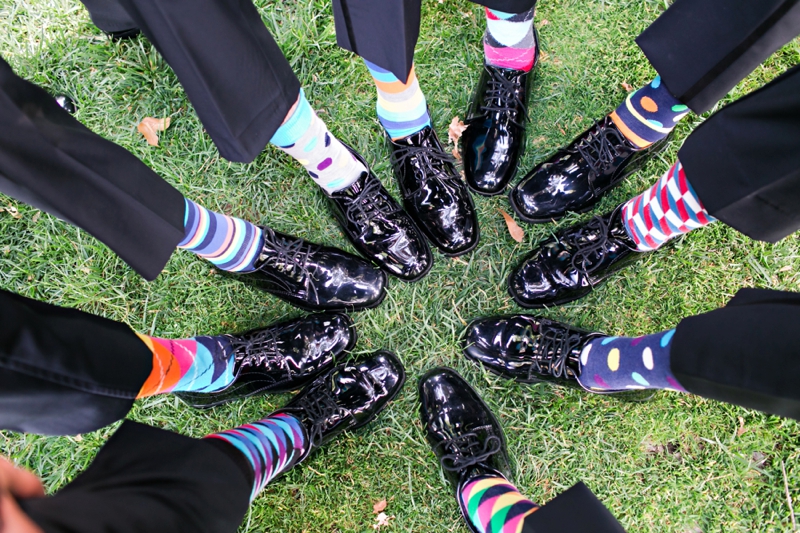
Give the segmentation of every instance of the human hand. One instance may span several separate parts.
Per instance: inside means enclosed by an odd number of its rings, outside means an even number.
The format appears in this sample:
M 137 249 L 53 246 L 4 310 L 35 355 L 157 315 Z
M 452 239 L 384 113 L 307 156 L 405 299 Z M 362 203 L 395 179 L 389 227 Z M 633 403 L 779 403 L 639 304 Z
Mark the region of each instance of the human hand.
M 17 503 L 16 498 L 22 498 L 41 497 L 45 495 L 43 485 L 35 475 L 28 471 L 15 466 L 5 458 L 0 458 L 0 533 L 44 533 L 22 510 Z

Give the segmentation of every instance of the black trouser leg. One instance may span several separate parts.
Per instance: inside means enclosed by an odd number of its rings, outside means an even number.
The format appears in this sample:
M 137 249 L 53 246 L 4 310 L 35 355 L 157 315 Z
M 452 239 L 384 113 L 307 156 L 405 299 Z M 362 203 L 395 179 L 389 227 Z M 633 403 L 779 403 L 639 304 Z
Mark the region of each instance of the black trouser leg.
M 16 76 L 7 63 L 0 58 L 0 191 L 66 220 L 90 233 L 108 246 L 146 279 L 151 280 L 157 276 L 184 235 L 185 202 L 182 195 L 128 151 L 90 131 L 55 103 L 54 99 L 42 89 Z
M 235 533 L 247 510 L 254 475 L 245 458 L 231 446 L 211 444 L 209 440 L 194 439 L 156 428 L 126 421 L 100 451 L 91 465 L 71 483 L 51 497 L 22 500 L 20 506 L 46 533 L 136 533 L 147 532 L 170 533 Z
M 800 339 L 796 332 L 800 317 L 800 294 L 787 292 L 756 289 L 741 289 L 726 307 L 682 320 L 677 327 L 670 351 L 671 371 L 688 392 L 713 399 L 800 420 Z
M 89 12 L 92 21 L 97 27 L 106 32 L 114 32 L 136 28 L 137 24 L 120 3 L 118 0 L 80 0 Z
M 407 80 L 414 58 L 414 50 L 419 36 L 421 0 L 383 0 L 379 2 L 371 0 L 333 0 L 333 8 L 338 45 L 391 72 L 400 80 Z M 513 13 L 521 13 L 529 10 L 535 6 L 537 0 L 473 0 L 474 2 L 492 9 Z
M 124 418 L 152 369 L 153 354 L 131 329 L 126 325 L 73 309 L 62 308 L 0 290 L 0 429 L 52 435 L 77 434 L 95 430 Z
M 679 153 L 687 178 L 710 214 L 751 238 L 769 242 L 775 242 L 800 229 L 800 64 L 762 88 L 721 109 L 702 124 L 688 137 Z
M 583 482 L 578 483 L 562 493 L 526 518 L 521 533 L 626 533 L 623 528 L 610 512 L 597 498 Z
M 768 57 L 774 52 L 800 34 L 800 0 L 677 0 L 636 39 L 638 44 L 673 95 L 698 114 L 707 111 Z
M 263 150 L 298 98 L 300 85 L 287 60 L 265 26 L 257 10 L 250 0 L 116 0 L 158 50 L 177 75 L 201 121 L 223 157 L 236 162 L 250 162 Z M 83 2 L 91 12 L 98 4 L 106 6 L 101 0 Z

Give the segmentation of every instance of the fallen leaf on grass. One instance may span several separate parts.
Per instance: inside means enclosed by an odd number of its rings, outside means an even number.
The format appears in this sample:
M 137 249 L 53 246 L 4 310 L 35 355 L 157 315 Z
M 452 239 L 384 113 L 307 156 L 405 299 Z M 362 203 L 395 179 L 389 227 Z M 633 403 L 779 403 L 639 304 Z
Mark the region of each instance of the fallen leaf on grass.
M 452 144 L 457 145 L 458 141 L 462 135 L 464 130 L 466 130 L 468 126 L 461 121 L 458 116 L 454 116 L 448 128 L 448 139 Z
M 138 124 L 137 129 L 145 138 L 148 143 L 152 146 L 158 146 L 159 141 L 158 132 L 166 130 L 170 125 L 171 121 L 170 117 L 168 117 L 161 119 L 150 117 L 146 117 Z
M 549 55 L 547 52 L 543 51 L 540 50 L 539 55 L 540 53 L 539 62 L 546 62 L 548 61 L 550 56 Z
M 544 19 L 539 23 L 538 27 L 541 28 L 549 24 L 549 20 L 545 19 Z
M 21 219 L 22 215 L 19 213 L 17 208 L 13 206 L 10 205 L 5 208 L 0 208 L 0 212 L 4 211 L 9 213 L 14 219 Z
M 739 427 L 736 432 L 737 436 L 738 437 L 745 433 L 747 430 L 747 428 L 745 428 L 745 422 L 743 417 L 742 416 L 738 416 L 739 423 L 740 423 Z
M 376 523 L 372 527 L 376 530 L 384 526 L 389 526 L 389 520 L 394 519 L 394 515 L 390 517 L 385 514 L 387 513 L 380 512 L 376 518 Z
M 631 85 L 626 82 L 622 82 L 621 85 L 627 92 L 630 92 L 634 90 L 634 89 Z
M 524 232 L 522 229 L 510 215 L 502 209 L 497 209 L 503 217 L 506 223 L 509 233 L 514 240 L 520 244 L 523 240 L 524 236 Z
M 459 151 L 457 147 L 454 147 L 451 152 L 451 153 L 457 161 L 461 161 L 461 159 L 462 159 Z
M 380 513 L 385 510 L 385 509 L 387 505 L 387 501 L 386 499 L 382 499 L 382 500 L 378 502 L 373 505 L 373 512 L 377 514 Z

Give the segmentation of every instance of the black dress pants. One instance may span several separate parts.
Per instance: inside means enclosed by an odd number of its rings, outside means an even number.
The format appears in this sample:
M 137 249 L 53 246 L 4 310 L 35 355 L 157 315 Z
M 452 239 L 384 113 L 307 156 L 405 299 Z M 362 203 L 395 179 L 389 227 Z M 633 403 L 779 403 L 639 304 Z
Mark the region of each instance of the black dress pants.
M 609 511 L 582 481 L 557 496 L 525 519 L 521 533 L 625 533 L 624 529 Z
M 115 31 L 137 27 L 150 40 L 176 74 L 205 128 L 224 158 L 238 162 L 250 162 L 263 150 L 298 98 L 300 83 L 250 0 L 81 0 L 87 8 L 94 23 L 102 30 Z
M 54 306 L 0 290 L 0 429 L 51 435 L 68 435 L 93 431 L 124 418 L 130 409 L 139 391 L 152 370 L 153 354 L 129 327 L 123 324 L 76 310 Z
M 333 0 L 333 9 L 338 45 L 391 72 L 400 80 L 407 80 L 414 58 L 414 50 L 419 36 L 421 0 Z M 533 9 L 537 0 L 470 0 L 475 3 L 497 10 L 513 13 L 520 13 Z
M 151 280 L 157 276 L 185 234 L 184 226 L 185 200 L 181 194 L 132 154 L 119 146 L 96 135 L 61 108 L 47 92 L 15 75 L 8 64 L 0 58 L 0 192 L 41 209 L 83 229 L 104 243 L 146 279 Z
M 126 420 L 103 447 L 87 470 L 53 496 L 21 500 L 20 507 L 46 533 L 140 533 L 144 532 L 173 533 L 235 533 L 247 510 L 253 483 L 252 469 L 242 454 L 226 443 L 191 438 Z
M 800 338 L 796 329 L 800 321 L 800 294 L 762 289 L 741 289 L 725 307 L 703 314 L 683 319 L 677 327 L 670 352 L 671 371 L 688 392 L 709 398 L 800 420 Z

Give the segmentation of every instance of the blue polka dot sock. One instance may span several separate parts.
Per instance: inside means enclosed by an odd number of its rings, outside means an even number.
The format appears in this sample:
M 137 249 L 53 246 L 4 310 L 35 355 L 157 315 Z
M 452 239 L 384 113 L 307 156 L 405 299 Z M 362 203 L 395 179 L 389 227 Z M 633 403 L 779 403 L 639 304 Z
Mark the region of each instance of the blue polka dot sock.
M 328 130 L 325 124 L 314 112 L 301 89 L 296 108 L 291 115 L 277 130 L 270 142 L 294 158 L 306 169 L 313 180 L 329 194 L 345 189 L 354 183 L 366 169 Z
M 644 148 L 665 137 L 670 133 L 675 126 L 689 111 L 688 107 L 679 101 L 670 93 L 662 82 L 659 75 L 652 82 L 629 94 L 623 103 L 610 115 L 612 120 L 624 136 L 635 145 L 640 148 Z
M 600 391 L 614 391 L 632 389 L 665 389 L 686 392 L 670 372 L 670 346 L 675 330 L 671 329 L 667 331 L 635 338 L 627 337 L 608 337 L 595 339 L 586 345 L 580 355 L 580 374 L 579 381 L 585 389 Z

